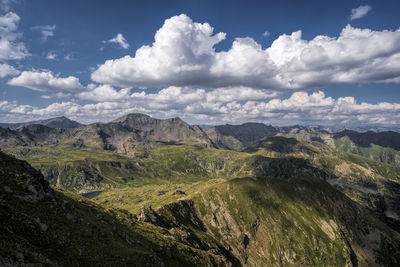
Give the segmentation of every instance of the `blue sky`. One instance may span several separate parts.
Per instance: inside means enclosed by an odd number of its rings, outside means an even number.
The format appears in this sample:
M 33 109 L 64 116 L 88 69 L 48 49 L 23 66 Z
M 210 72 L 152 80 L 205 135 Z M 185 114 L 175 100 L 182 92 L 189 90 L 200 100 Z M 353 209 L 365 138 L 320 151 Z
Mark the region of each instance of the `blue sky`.
M 254 121 L 283 125 L 292 124 L 321 124 L 398 125 L 400 121 L 400 18 L 400 1 L 158 1 L 101 1 L 1 0 L 0 31 L 3 44 L 8 44 L 0 53 L 0 121 L 20 121 L 64 115 L 82 122 L 106 121 L 131 112 L 142 112 L 160 118 L 179 116 L 191 123 L 212 124 Z M 154 40 L 157 30 L 160 38 Z M 143 54 L 135 57 L 137 50 Z

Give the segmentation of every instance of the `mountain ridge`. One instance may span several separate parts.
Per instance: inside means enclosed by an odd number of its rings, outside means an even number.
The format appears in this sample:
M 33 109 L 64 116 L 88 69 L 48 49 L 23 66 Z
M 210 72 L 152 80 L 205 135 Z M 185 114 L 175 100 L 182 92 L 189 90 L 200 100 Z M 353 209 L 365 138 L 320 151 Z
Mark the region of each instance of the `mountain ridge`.
M 31 125 L 36 124 L 47 126 L 51 128 L 60 128 L 64 129 L 71 128 L 76 128 L 81 126 L 84 125 L 80 123 L 72 120 L 64 116 L 59 116 L 61 117 L 56 117 L 43 120 L 31 121 L 19 123 L 0 123 L 0 127 L 15 130 L 22 127 Z

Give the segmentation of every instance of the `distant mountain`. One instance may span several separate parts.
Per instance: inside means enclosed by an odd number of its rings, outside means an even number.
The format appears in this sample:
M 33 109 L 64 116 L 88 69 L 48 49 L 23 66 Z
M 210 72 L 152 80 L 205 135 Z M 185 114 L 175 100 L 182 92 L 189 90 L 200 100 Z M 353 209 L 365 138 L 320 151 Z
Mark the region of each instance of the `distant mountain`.
M 61 117 L 57 117 L 44 120 L 31 121 L 27 122 L 19 123 L 0 123 L 0 127 L 4 128 L 8 128 L 13 130 L 26 126 L 37 124 L 43 125 L 52 128 L 59 128 L 63 129 L 72 128 L 76 128 L 81 126 L 83 125 L 75 121 L 69 119 L 63 116 Z
M 340 138 L 346 136 L 357 145 L 363 147 L 368 147 L 372 144 L 375 144 L 384 147 L 392 148 L 396 150 L 400 150 L 400 133 L 392 131 L 380 132 L 374 132 L 370 131 L 362 133 L 350 130 L 345 130 L 338 133 L 334 134 L 334 138 Z
M 61 129 L 38 124 L 22 126 L 15 130 L 5 129 L 0 129 L 0 146 L 30 145 L 57 144 L 61 143 L 72 145 L 76 147 L 86 147 L 104 150 L 109 150 L 124 154 L 134 155 L 135 151 L 135 147 L 139 144 L 144 144 L 151 141 L 159 142 L 163 142 L 167 144 L 178 144 L 184 142 L 191 142 L 207 146 L 213 146 L 212 142 L 205 132 L 199 126 L 191 126 L 179 118 L 165 119 L 167 120 L 156 119 L 144 114 L 129 114 L 108 123 L 96 123 L 75 128 Z
M 111 123 L 105 124 L 110 126 L 114 125 L 118 125 L 123 127 L 129 131 L 139 133 L 141 137 L 155 140 L 160 141 L 175 141 L 177 142 L 191 138 L 199 141 L 203 141 L 206 143 L 209 141 L 207 136 L 200 127 L 196 126 L 191 126 L 182 120 L 178 117 L 169 119 L 156 119 L 144 114 L 134 113 L 136 114 L 129 114 L 110 122 Z
M 345 130 L 349 130 L 359 132 L 364 132 L 371 131 L 378 132 L 391 131 L 400 132 L 400 127 L 388 126 L 350 126 L 336 125 L 333 125 L 329 126 L 310 126 L 310 127 L 326 131 L 330 133 L 337 133 Z
M 261 123 L 246 123 L 239 125 L 231 125 L 229 124 L 216 126 L 208 129 L 204 129 L 207 134 L 216 145 L 221 148 L 236 150 L 241 150 L 254 143 L 262 139 L 273 136 L 279 132 L 279 130 L 272 126 Z

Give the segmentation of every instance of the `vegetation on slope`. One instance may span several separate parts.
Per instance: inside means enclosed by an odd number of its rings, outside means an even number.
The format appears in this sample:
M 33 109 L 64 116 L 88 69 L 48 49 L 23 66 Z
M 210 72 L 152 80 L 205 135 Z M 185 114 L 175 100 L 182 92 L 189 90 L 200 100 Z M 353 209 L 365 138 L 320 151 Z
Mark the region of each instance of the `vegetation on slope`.
M 148 265 L 165 266 L 178 266 L 199 265 L 203 266 L 228 265 L 235 263 L 235 259 L 227 251 L 218 249 L 218 243 L 212 240 L 207 243 L 209 247 L 196 247 L 187 242 L 181 242 L 171 233 L 160 227 L 138 221 L 136 217 L 123 210 L 107 209 L 77 195 L 63 191 L 51 189 L 40 173 L 33 169 L 25 162 L 19 161 L 0 152 L 0 212 L 0 265 L 14 265 L 37 264 L 49 266 L 83 266 L 117 265 L 140 266 Z

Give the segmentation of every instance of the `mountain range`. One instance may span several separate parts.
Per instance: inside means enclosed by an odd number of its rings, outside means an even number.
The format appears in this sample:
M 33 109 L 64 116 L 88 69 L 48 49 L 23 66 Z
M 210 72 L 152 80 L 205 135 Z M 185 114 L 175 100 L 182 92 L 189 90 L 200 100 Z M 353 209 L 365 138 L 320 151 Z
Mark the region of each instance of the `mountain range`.
M 0 265 L 15 265 L 34 264 L 54 266 L 65 265 L 137 265 L 160 266 L 299 266 L 399 266 L 400 260 L 400 134 L 396 132 L 359 132 L 348 130 L 333 133 L 324 128 L 302 126 L 276 127 L 259 123 L 247 123 L 240 125 L 223 125 L 206 128 L 190 125 L 178 118 L 156 119 L 144 114 L 129 114 L 107 123 L 75 124 L 66 118 L 57 119 L 58 123 L 29 123 L 15 127 L 0 128 L 0 196 L 1 222 Z
M 0 127 L 4 128 L 8 128 L 13 130 L 26 126 L 37 124 L 43 125 L 52 128 L 60 128 L 64 129 L 69 128 L 76 128 L 81 126 L 82 124 L 79 123 L 75 121 L 69 119 L 63 116 L 61 117 L 57 117 L 44 120 L 31 121 L 27 122 L 19 123 L 0 123 Z

